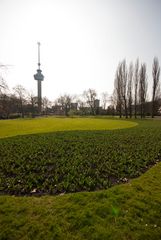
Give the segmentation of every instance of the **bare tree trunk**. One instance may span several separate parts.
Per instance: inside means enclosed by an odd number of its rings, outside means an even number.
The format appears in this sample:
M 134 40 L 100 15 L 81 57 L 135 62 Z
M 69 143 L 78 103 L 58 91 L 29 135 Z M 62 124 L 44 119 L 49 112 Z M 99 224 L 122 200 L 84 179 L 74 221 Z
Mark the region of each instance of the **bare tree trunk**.
M 24 117 L 24 103 L 26 100 L 26 89 L 21 85 L 17 85 L 17 86 L 13 88 L 15 93 L 19 100 L 20 106 L 20 111 L 23 119 Z
M 145 64 L 141 64 L 141 66 L 139 74 L 140 79 L 139 80 L 139 89 L 140 105 L 140 114 L 141 118 L 145 117 L 145 105 L 147 93 L 147 85 L 148 87 L 147 79 L 146 70 L 146 66 Z
M 121 64 L 120 70 L 121 82 L 121 95 L 124 103 L 125 117 L 128 118 L 128 114 L 127 103 L 127 71 L 126 62 L 124 59 Z
M 138 90 L 139 76 L 139 59 L 137 59 L 135 65 L 134 81 L 134 115 L 136 119 L 137 117 L 137 106 L 138 100 L 137 98 L 138 94 Z
M 129 115 L 131 119 L 132 117 L 132 87 L 133 73 L 133 65 L 131 62 L 129 66 L 128 79 L 128 94 L 127 92 L 128 99 L 128 103 Z
M 24 118 L 24 110 L 23 101 L 20 97 L 20 102 L 21 114 L 22 118 Z
M 121 90 L 121 73 L 120 68 L 121 70 L 121 64 L 119 64 L 116 71 L 116 75 L 114 85 L 114 97 L 116 100 L 116 108 L 118 111 L 120 119 L 122 116 L 122 105 Z
M 93 89 L 88 89 L 86 92 L 85 90 L 83 94 L 86 99 L 86 101 L 90 108 L 92 116 L 93 115 L 97 114 L 96 113 L 96 110 L 94 104 L 94 103 L 96 99 L 97 94 L 95 90 Z

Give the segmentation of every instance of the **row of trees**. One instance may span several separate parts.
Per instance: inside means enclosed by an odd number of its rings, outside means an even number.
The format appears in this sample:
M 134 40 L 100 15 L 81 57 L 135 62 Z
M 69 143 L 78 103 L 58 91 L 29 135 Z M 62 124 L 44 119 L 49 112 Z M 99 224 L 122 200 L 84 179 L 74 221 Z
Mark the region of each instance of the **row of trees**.
M 89 90 L 85 90 L 82 94 L 78 96 L 79 95 L 72 96 L 68 94 L 63 95 L 56 99 L 54 103 L 53 108 L 55 107 L 64 111 L 61 112 L 64 113 L 66 116 L 75 114 L 80 115 L 88 115 L 105 114 L 107 109 L 106 108 L 107 104 L 109 101 L 109 96 L 107 92 L 103 92 L 101 96 L 101 104 L 103 106 L 100 106 L 100 100 L 98 99 L 97 98 L 97 94 L 96 90 L 92 89 L 87 89 Z
M 97 92 L 93 89 L 88 89 L 78 96 L 74 96 L 67 94 L 62 95 L 52 102 L 46 97 L 42 98 L 42 114 L 51 114 L 66 115 L 66 116 L 75 114 L 80 115 L 86 115 L 90 114 L 94 115 L 99 113 L 99 109 L 105 112 L 106 106 L 108 102 L 109 98 L 107 93 L 105 91 L 102 95 L 102 102 L 103 106 L 101 109 L 99 105 L 99 100 L 97 100 Z M 36 96 L 31 92 L 27 91 L 22 85 L 17 85 L 10 91 L 6 83 L 2 77 L 0 79 L 0 118 L 7 118 L 24 117 L 25 115 L 33 117 L 39 115 L 38 106 L 38 100 Z
M 63 114 L 67 116 L 76 114 L 79 115 L 86 115 L 90 114 L 94 115 L 99 114 L 119 115 L 120 117 L 125 116 L 126 118 L 134 116 L 136 118 L 139 114 L 143 119 L 147 114 L 153 116 L 158 115 L 161 107 L 160 76 L 160 68 L 158 58 L 155 57 L 153 61 L 152 70 L 152 76 L 153 82 L 151 99 L 148 98 L 148 86 L 147 69 L 145 63 L 140 63 L 138 58 L 134 64 L 131 62 L 128 67 L 126 60 L 121 61 L 118 65 L 116 72 L 114 83 L 114 91 L 112 96 L 110 98 L 107 92 L 102 93 L 100 102 L 97 98 L 97 92 L 93 89 L 89 89 L 85 91 L 79 96 L 72 96 L 68 94 L 65 94 L 56 99 L 53 103 L 45 96 L 42 100 L 42 114 Z M 38 115 L 38 104 L 37 97 L 33 93 L 29 92 L 21 85 L 16 86 L 10 91 L 4 79 L 0 75 L 0 118 L 23 117 L 26 115 L 34 116 Z
M 153 85 L 151 101 L 148 101 L 147 95 L 148 91 L 148 87 L 147 72 L 146 64 L 144 63 L 139 64 L 139 59 L 136 60 L 135 65 L 131 62 L 128 67 L 125 60 L 121 61 L 117 67 L 116 74 L 114 84 L 113 105 L 120 117 L 121 118 L 123 114 L 126 118 L 134 116 L 140 115 L 142 119 L 147 113 L 151 113 L 152 118 L 157 115 L 159 110 L 160 104 L 161 95 L 160 90 L 160 84 L 159 80 L 160 74 L 160 69 L 159 62 L 156 56 L 153 61 L 152 72 Z
M 31 116 L 29 115 L 34 116 L 38 114 L 38 109 L 37 98 L 32 92 L 28 92 L 22 85 L 17 85 L 10 91 L 8 86 L 5 80 L 1 77 L 0 78 L 0 118 L 8 118 L 23 117 L 26 115 Z M 47 107 L 51 107 L 51 102 L 45 97 L 42 99 L 42 103 L 44 111 Z

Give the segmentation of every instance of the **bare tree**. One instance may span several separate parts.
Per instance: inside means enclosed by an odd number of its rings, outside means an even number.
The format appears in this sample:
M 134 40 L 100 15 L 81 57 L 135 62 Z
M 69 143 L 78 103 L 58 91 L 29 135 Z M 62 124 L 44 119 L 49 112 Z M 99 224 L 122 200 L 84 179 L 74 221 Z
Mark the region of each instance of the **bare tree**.
M 16 85 L 13 89 L 15 94 L 19 100 L 20 106 L 20 112 L 22 116 L 23 118 L 24 116 L 24 104 L 26 101 L 25 96 L 26 98 L 26 93 L 27 93 L 25 88 L 21 85 Z
M 112 116 L 113 115 L 115 115 L 117 106 L 117 102 L 116 95 L 114 93 L 113 91 L 113 93 L 110 97 L 109 100 L 110 98 L 110 102 L 111 104 L 110 105 L 113 110 Z
M 119 113 L 120 119 L 122 116 L 122 99 L 121 88 L 122 84 L 121 69 L 121 65 L 120 62 L 117 68 L 115 77 L 114 86 L 113 98 L 112 98 L 116 105 L 116 111 L 120 112 Z
M 116 96 L 117 102 L 117 108 L 119 112 L 120 118 L 121 118 L 124 109 L 125 117 L 128 118 L 127 98 L 127 71 L 126 60 L 123 60 L 118 66 L 117 68 L 115 80 L 115 86 L 114 95 Z
M 137 116 L 137 111 L 138 97 L 138 91 L 139 77 L 139 59 L 137 59 L 135 64 L 134 77 L 134 113 L 136 119 Z
M 0 94 L 1 94 L 5 93 L 8 89 L 8 86 L 6 82 L 3 78 L 4 77 L 0 76 Z
M 121 78 L 121 93 L 124 105 L 125 115 L 126 118 L 128 118 L 128 114 L 127 103 L 127 71 L 126 60 L 123 60 L 121 64 L 120 74 Z
M 85 102 L 84 95 L 82 94 L 78 95 L 80 96 L 76 96 L 75 100 L 76 99 L 75 101 L 78 105 L 78 111 L 80 115 L 84 115 L 88 114 L 87 107 L 87 103 Z
M 8 118 L 10 109 L 9 108 L 9 96 L 7 96 L 7 94 L 1 92 L 0 95 L 0 118 Z
M 42 100 L 42 104 L 43 110 L 45 114 L 48 114 L 48 109 L 51 108 L 51 102 L 47 97 L 43 97 Z
M 133 103 L 132 94 L 132 90 L 133 84 L 132 86 L 133 78 L 133 63 L 131 62 L 129 66 L 128 77 L 128 88 L 127 95 L 128 101 L 128 105 L 129 115 L 131 119 L 132 117 L 132 101 Z
M 10 110 L 9 107 L 9 97 L 8 90 L 9 90 L 8 86 L 6 82 L 3 78 L 1 74 L 0 76 L 0 118 L 8 118 Z M 1 69 L 1 65 L 0 67 Z
M 109 96 L 107 92 L 104 92 L 101 94 L 102 98 L 103 109 L 106 110 L 108 101 L 109 101 Z
M 64 95 L 59 97 L 57 101 L 59 105 L 60 104 L 62 108 L 62 109 L 67 117 L 70 110 L 72 99 L 73 98 L 69 95 L 65 94 Z
M 34 117 L 37 109 L 37 104 L 38 100 L 34 93 L 31 91 L 26 94 L 28 94 L 27 98 L 29 106 L 30 104 L 30 109 L 32 116 L 33 117 Z
M 84 91 L 83 96 L 85 97 L 86 101 L 86 102 L 90 108 L 91 110 L 91 112 L 94 116 L 96 113 L 95 108 L 95 104 L 94 103 L 96 99 L 97 94 L 95 90 L 93 89 L 89 89 L 86 91 Z
M 152 118 L 154 117 L 156 105 L 156 101 L 158 96 L 159 90 L 159 83 L 160 71 L 159 62 L 157 57 L 154 57 L 152 69 L 153 83 L 152 99 L 152 110 L 151 114 Z
M 147 94 L 147 90 L 148 84 L 147 79 L 146 68 L 146 64 L 144 63 L 142 64 L 141 65 L 139 73 L 139 92 L 140 108 L 140 114 L 141 118 L 145 117 L 145 105 Z

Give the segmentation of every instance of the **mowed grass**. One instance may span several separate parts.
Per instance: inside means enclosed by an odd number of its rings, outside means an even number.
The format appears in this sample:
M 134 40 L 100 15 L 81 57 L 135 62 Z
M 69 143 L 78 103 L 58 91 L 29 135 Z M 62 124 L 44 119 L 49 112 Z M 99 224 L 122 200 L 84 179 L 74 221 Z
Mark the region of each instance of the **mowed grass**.
M 132 180 L 128 184 L 116 186 L 108 190 L 88 193 L 77 193 L 54 197 L 50 196 L 38 197 L 26 197 L 4 196 L 0 196 L 0 239 L 13 240 L 85 240 L 161 240 L 161 234 L 161 164 L 159 163 L 142 176 L 136 180 Z
M 133 127 L 137 125 L 137 123 L 136 122 L 128 121 L 124 121 L 108 119 L 86 118 L 62 118 L 64 117 L 57 118 L 53 117 L 50 117 L 46 118 L 25 119 L 7 120 L 0 120 L 0 138 L 8 137 L 12 136 L 28 134 L 49 132 L 77 130 L 107 130 L 120 129 Z
M 83 240 L 88 239 L 113 240 L 117 239 L 126 240 L 161 240 L 161 163 L 159 163 L 161 154 L 161 121 L 156 121 L 147 120 L 143 121 L 136 121 L 133 128 L 109 130 L 56 132 L 23 136 L 17 136 L 0 140 L 0 162 L 1 166 L 0 185 L 3 189 L 5 182 L 7 187 L 13 181 L 13 187 L 17 187 L 18 191 L 23 189 L 28 180 L 31 184 L 31 188 L 27 188 L 29 191 L 38 186 L 42 183 L 47 192 L 53 190 L 52 186 L 55 173 L 60 175 L 60 184 L 64 183 L 70 187 L 74 183 L 78 183 L 80 179 L 87 188 L 86 191 L 91 191 L 93 180 L 98 188 L 97 181 L 103 184 L 101 188 L 109 187 L 104 180 L 110 176 L 111 181 L 115 180 L 115 175 L 122 178 L 130 176 L 134 177 L 139 175 L 144 172 L 153 164 L 154 166 L 139 178 L 134 180 L 128 179 L 128 183 L 115 186 L 106 190 L 91 192 L 86 192 L 67 194 L 62 191 L 63 195 L 53 196 L 48 195 L 40 197 L 20 197 L 4 195 L 0 197 L 0 239 L 34 239 L 38 240 L 49 239 L 72 239 Z M 88 178 L 84 183 L 82 177 Z M 39 179 L 38 176 L 43 177 L 43 180 Z M 56 166 L 59 166 L 56 172 L 55 172 Z

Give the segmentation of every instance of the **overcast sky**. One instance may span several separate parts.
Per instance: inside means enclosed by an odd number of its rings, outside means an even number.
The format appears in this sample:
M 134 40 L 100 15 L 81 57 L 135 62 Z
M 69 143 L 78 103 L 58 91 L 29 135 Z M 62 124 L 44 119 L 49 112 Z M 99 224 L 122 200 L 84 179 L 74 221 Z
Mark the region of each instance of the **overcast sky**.
M 147 63 L 149 78 L 149 82 L 151 79 L 151 67 L 154 55 L 158 57 L 161 62 L 161 0 L 13 0 L 0 0 L 0 64 L 10 64 L 6 72 L 1 71 L 11 89 L 18 83 L 37 94 L 37 84 L 33 77 L 37 69 L 37 41 L 41 41 L 41 68 L 45 78 L 42 84 L 42 95 L 47 97 L 51 100 L 53 100 L 63 93 L 78 94 L 89 88 L 96 89 L 99 94 L 106 91 L 111 94 L 113 90 L 115 72 L 119 61 L 126 58 L 127 62 L 135 61 L 138 56 L 141 60 Z

